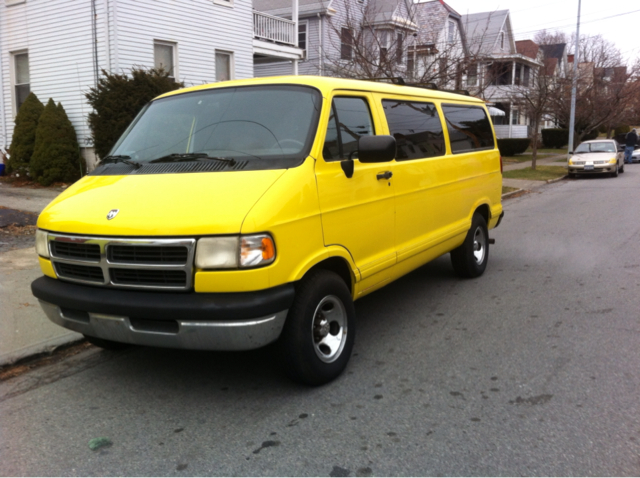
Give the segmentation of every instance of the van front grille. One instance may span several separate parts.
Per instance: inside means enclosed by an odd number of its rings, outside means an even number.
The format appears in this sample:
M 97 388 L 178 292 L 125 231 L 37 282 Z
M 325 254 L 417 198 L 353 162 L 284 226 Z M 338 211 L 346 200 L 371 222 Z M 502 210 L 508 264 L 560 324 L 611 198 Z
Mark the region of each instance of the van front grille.
M 160 285 L 176 287 L 185 287 L 186 283 L 186 273 L 182 271 L 152 270 L 120 269 L 110 268 L 111 281 L 115 284 L 128 285 L 138 285 L 151 286 Z
M 196 240 L 192 238 L 163 239 L 145 238 L 119 238 L 76 236 L 48 233 L 49 248 L 54 269 L 60 279 L 105 287 L 134 288 L 149 290 L 189 290 L 193 284 L 193 266 Z
M 115 263 L 129 263 L 133 264 L 137 263 L 156 264 L 186 264 L 188 257 L 189 251 L 187 247 L 166 246 L 131 246 L 115 245 L 107 247 L 109 261 Z
M 100 262 L 100 246 L 97 244 L 81 244 L 72 242 L 52 241 L 51 244 L 51 253 L 55 256 L 62 258 L 81 260 L 96 262 Z
M 55 268 L 57 275 L 63 278 L 90 282 L 103 283 L 104 279 L 102 270 L 100 267 L 69 264 L 58 262 L 54 262 Z

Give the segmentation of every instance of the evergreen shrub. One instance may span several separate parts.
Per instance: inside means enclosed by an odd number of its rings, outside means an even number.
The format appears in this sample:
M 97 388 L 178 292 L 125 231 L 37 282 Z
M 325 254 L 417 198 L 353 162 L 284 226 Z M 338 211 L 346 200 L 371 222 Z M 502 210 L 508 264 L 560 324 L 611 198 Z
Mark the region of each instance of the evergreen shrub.
M 10 153 L 10 157 L 6 162 L 7 174 L 19 173 L 25 176 L 29 169 L 29 164 L 34 151 L 36 135 L 36 131 L 39 119 L 44 110 L 44 106 L 34 93 L 30 93 L 20 108 L 15 119 L 15 124 L 11 144 L 9 149 Z
M 96 154 L 102 158 L 106 156 L 129 125 L 144 106 L 151 100 L 157 96 L 184 86 L 168 76 L 168 72 L 156 69 L 147 70 L 139 69 L 133 69 L 130 76 L 109 73 L 102 69 L 102 76 L 99 80 L 97 87 L 91 88 L 85 96 L 94 110 L 88 117 L 89 126 L 91 130 Z
M 530 145 L 532 139 L 528 138 L 505 138 L 503 139 L 497 139 L 498 147 L 502 156 L 512 156 L 524 153 Z
M 627 125 L 621 125 L 617 127 L 616 127 L 614 131 L 614 135 L 618 135 L 625 134 L 631 131 L 631 127 Z
M 84 172 L 84 161 L 80 155 L 80 151 L 75 130 L 61 104 L 56 105 L 53 99 L 49 99 L 40 118 L 36 132 L 36 138 L 34 151 L 30 165 L 30 173 L 32 178 L 42 185 L 47 186 L 55 182 L 71 183 L 80 178 Z
M 542 129 L 542 142 L 545 148 L 554 149 L 558 149 L 562 148 L 568 144 L 569 136 L 569 129 L 551 128 L 553 129 Z

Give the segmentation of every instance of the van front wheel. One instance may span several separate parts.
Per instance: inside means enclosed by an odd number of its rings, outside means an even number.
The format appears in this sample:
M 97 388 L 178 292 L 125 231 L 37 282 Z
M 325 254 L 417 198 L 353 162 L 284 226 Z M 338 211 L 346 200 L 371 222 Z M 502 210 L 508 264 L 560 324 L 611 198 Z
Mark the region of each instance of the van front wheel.
M 302 280 L 297 288 L 294 302 L 289 312 L 279 343 L 281 356 L 285 372 L 294 381 L 315 386 L 327 383 L 339 376 L 345 368 L 350 358 L 354 342 L 355 332 L 355 310 L 349 290 L 343 280 L 335 273 L 324 270 L 319 270 Z
M 487 265 L 489 254 L 489 244 L 488 231 L 486 221 L 481 214 L 475 213 L 472 220 L 472 224 L 462 245 L 451 251 L 451 261 L 454 269 L 457 275 L 463 278 L 473 278 L 478 277 L 484 273 Z

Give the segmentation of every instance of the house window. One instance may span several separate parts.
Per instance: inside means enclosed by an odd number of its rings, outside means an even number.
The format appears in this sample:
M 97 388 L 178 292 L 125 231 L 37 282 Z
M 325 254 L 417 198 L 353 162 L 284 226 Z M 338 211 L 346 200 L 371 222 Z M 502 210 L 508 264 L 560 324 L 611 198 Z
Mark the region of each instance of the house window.
M 404 50 L 403 52 L 404 47 L 403 42 L 404 38 L 402 33 L 397 33 L 396 42 L 396 63 L 401 64 L 403 61 L 403 56 Z
M 516 109 L 512 109 L 511 114 L 511 124 L 514 125 L 518 125 L 519 123 L 519 111 Z
M 467 73 L 467 86 L 477 86 L 478 80 L 478 64 L 472 64 L 468 66 Z
M 448 43 L 452 45 L 455 41 L 455 22 L 449 20 L 448 25 Z
M 155 69 L 161 69 L 168 73 L 169 78 L 176 78 L 177 76 L 175 69 L 175 64 L 174 60 L 175 56 L 175 43 L 154 41 L 154 65 Z
M 353 31 L 349 28 L 343 27 L 341 30 L 341 56 L 340 58 L 344 60 L 348 60 L 352 59 Z
M 26 99 L 30 92 L 30 83 L 29 62 L 28 53 L 13 54 L 14 62 L 14 80 L 15 78 L 14 89 L 16 110 L 16 114 Z
M 523 78 L 522 85 L 526 87 L 528 87 L 530 83 L 531 69 L 529 66 L 524 66 L 523 69 Z
M 307 46 L 307 24 L 306 22 L 304 23 L 299 23 L 298 26 L 298 47 L 304 50 L 306 50 Z
M 226 52 L 216 51 L 215 57 L 216 75 L 216 81 L 226 81 L 234 79 L 234 75 L 233 54 L 230 52 Z
M 500 32 L 500 49 L 504 49 L 505 40 L 505 36 L 504 32 Z

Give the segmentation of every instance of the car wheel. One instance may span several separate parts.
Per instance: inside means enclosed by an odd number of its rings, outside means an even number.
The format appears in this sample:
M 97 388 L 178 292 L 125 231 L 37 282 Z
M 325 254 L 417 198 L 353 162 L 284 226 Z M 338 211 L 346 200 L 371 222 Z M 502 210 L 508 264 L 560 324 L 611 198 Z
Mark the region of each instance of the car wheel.
M 619 169 L 617 163 L 616 166 L 615 171 L 611 173 L 611 176 L 615 178 L 616 177 L 618 177 L 619 173 Z
M 487 225 L 484 217 L 480 213 L 475 213 L 472 220 L 472 224 L 462 245 L 450 252 L 452 265 L 457 275 L 463 278 L 473 278 L 478 277 L 484 273 L 487 265 L 489 254 L 489 242 Z
M 578 176 L 574 173 L 568 173 L 568 178 L 573 179 L 577 177 Z
M 286 320 L 284 328 L 279 340 L 280 353 L 285 373 L 293 381 L 314 386 L 322 385 L 338 377 L 344 370 L 351 356 L 355 335 L 355 310 L 349 289 L 343 280 L 335 273 L 324 270 L 318 270 L 302 280 L 297 288 L 295 298 Z
M 85 339 L 90 343 L 98 347 L 108 350 L 119 350 L 127 348 L 131 345 L 130 344 L 117 342 L 105 339 L 84 335 Z

